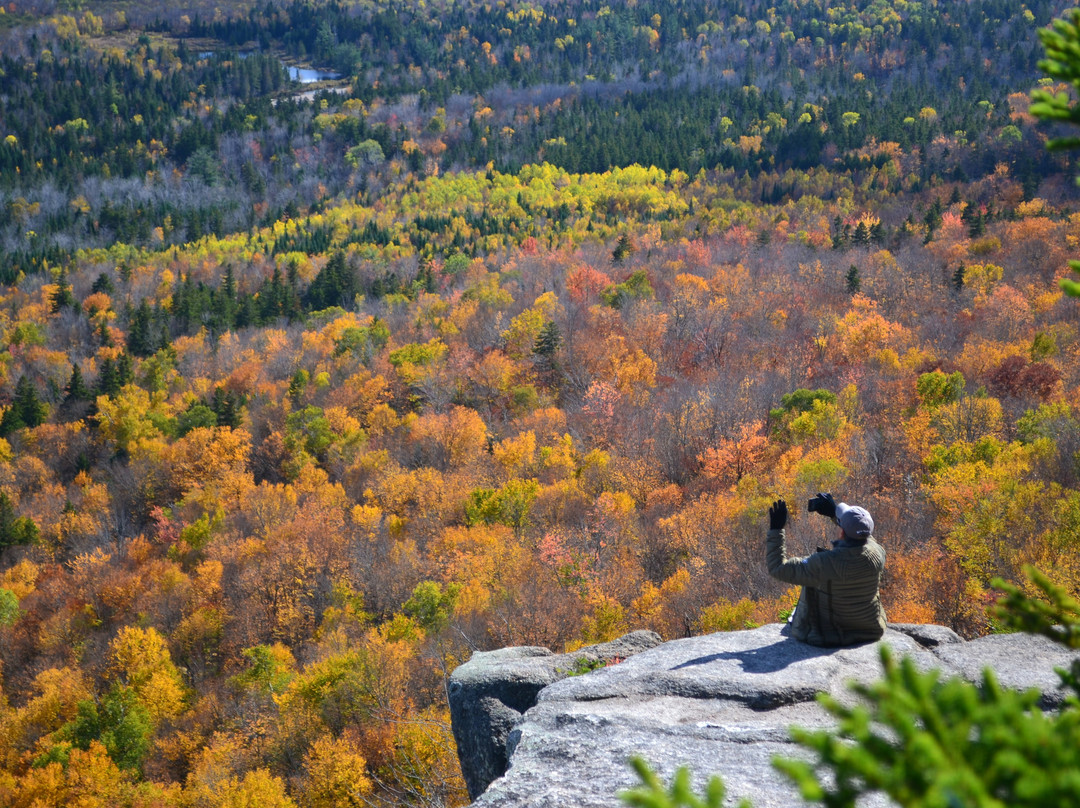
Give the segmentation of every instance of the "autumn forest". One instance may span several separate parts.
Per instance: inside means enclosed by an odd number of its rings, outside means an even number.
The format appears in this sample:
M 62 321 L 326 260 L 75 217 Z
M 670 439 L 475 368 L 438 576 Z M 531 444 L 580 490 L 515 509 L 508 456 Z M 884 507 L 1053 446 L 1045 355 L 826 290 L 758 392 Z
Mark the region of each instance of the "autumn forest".
M 1080 196 L 1074 155 L 1045 148 L 1061 131 L 1030 113 L 1032 89 L 1065 90 L 1041 72 L 1039 32 L 1068 8 L 1046 2 L 869 0 L 550 0 L 293 0 L 215 5 L 16 0 L 0 8 L 0 805 L 148 808 L 459 806 L 468 804 L 449 727 L 446 677 L 474 651 L 523 644 L 570 650 L 645 627 L 669 639 L 784 620 L 797 597 L 764 570 L 765 510 L 779 496 L 795 504 L 788 543 L 807 554 L 836 531 L 804 508 L 818 490 L 870 509 L 889 559 L 882 596 L 890 621 L 947 625 L 968 638 L 994 632 L 992 578 L 1023 584 L 1029 563 L 1080 596 L 1080 302 L 1058 288 L 1080 250 Z

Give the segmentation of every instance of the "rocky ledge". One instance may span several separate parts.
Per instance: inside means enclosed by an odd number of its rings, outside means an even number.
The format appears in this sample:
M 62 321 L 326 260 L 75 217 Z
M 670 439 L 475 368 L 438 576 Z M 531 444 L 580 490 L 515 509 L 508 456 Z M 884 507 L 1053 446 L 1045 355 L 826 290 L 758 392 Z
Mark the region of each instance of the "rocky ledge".
M 662 643 L 653 632 L 636 632 L 611 643 L 560 655 L 543 648 L 521 647 L 478 653 L 452 673 L 450 688 L 451 717 L 465 781 L 477 808 L 617 808 L 619 790 L 638 785 L 627 759 L 641 754 L 666 779 L 681 765 L 690 765 L 699 789 L 711 773 L 723 776 L 731 804 L 748 796 L 756 808 L 787 808 L 804 804 L 793 787 L 770 764 L 774 755 L 797 757 L 805 753 L 789 739 L 790 725 L 814 728 L 832 725 L 832 719 L 814 700 L 819 692 L 850 699 L 849 681 L 869 682 L 881 677 L 879 643 L 844 649 L 818 649 L 785 636 L 779 623 L 752 630 L 709 635 Z M 921 666 L 978 681 L 984 668 L 993 669 L 1002 685 L 1018 689 L 1037 688 L 1047 708 L 1059 705 L 1064 695 L 1055 668 L 1068 667 L 1075 655 L 1043 638 L 1023 634 L 997 635 L 965 642 L 947 627 L 891 625 L 882 641 Z M 865 805 L 889 805 L 883 798 Z

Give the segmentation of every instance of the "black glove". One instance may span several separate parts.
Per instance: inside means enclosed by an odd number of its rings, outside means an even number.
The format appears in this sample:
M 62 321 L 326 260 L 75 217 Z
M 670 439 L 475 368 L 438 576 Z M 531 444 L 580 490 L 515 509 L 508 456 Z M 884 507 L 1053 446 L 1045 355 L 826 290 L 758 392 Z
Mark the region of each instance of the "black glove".
M 820 513 L 830 519 L 835 519 L 836 504 L 831 493 L 819 493 L 808 502 L 808 511 Z
M 782 499 L 774 502 L 769 509 L 769 527 L 773 530 L 783 529 L 787 521 L 788 515 L 786 502 Z

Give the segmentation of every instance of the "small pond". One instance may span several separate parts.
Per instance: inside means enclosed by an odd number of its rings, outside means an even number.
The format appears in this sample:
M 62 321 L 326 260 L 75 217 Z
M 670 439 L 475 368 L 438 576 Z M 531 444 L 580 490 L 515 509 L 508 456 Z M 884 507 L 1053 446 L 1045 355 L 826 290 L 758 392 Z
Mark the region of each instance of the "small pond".
M 306 84 L 320 81 L 340 79 L 341 75 L 335 72 L 306 67 L 286 66 L 288 72 L 289 78 L 302 84 Z
M 320 81 L 335 80 L 341 78 L 341 74 L 336 72 L 314 68 L 289 65 L 282 63 L 286 70 L 290 80 L 303 84 L 315 83 Z M 198 53 L 200 59 L 210 59 L 218 54 L 214 51 L 202 51 Z M 242 59 L 250 55 L 250 51 L 241 51 L 236 53 L 237 57 Z

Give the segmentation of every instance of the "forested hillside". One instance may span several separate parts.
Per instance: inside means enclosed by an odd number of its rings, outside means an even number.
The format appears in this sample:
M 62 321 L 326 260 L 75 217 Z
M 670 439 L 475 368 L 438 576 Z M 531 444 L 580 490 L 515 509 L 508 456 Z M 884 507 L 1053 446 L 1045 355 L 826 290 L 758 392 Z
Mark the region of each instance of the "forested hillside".
M 821 490 L 870 508 L 889 556 L 883 599 L 891 621 L 947 624 L 968 638 L 991 632 L 992 577 L 1022 583 L 1021 566 L 1035 564 L 1076 597 L 1080 582 L 1080 309 L 1057 285 L 1080 250 L 1080 210 L 1071 157 L 1044 149 L 1055 132 L 1027 112 L 1042 52 L 1036 32 L 1066 8 L 1048 3 L 683 0 L 679 2 L 287 2 L 228 6 L 15 1 L 0 14 L 0 805 L 152 806 L 453 806 L 467 803 L 447 720 L 445 677 L 474 650 L 519 643 L 569 649 L 643 627 L 671 638 L 783 620 L 797 594 L 767 577 L 763 556 L 765 509 L 778 496 L 797 504 Z M 798 509 L 790 533 L 806 553 L 834 532 Z M 336 76 L 305 86 L 289 78 L 298 64 Z

